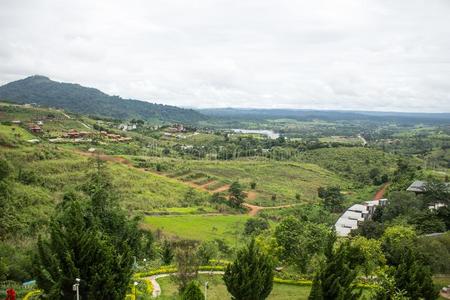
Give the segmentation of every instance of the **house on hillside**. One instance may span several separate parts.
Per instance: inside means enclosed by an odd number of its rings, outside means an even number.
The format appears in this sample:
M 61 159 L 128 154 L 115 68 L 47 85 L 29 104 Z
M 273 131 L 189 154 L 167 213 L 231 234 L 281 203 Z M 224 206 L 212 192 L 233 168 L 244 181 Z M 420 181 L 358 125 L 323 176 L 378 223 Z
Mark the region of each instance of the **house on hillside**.
M 187 130 L 185 129 L 183 124 L 174 124 L 174 125 L 168 128 L 167 131 L 174 133 L 180 132 L 184 132 Z
M 29 130 L 34 133 L 40 133 L 42 132 L 42 128 L 39 125 L 35 124 L 30 124 L 28 127 Z
M 71 130 L 66 134 L 68 136 L 66 137 L 73 138 L 79 138 L 80 136 L 79 132 L 76 130 L 73 129 Z
M 426 192 L 427 185 L 426 181 L 415 180 L 405 191 L 414 192 L 417 196 Z M 444 203 L 439 202 L 435 202 L 428 206 L 429 210 L 437 210 L 442 207 L 448 206 Z M 446 186 L 448 191 L 450 191 L 450 183 L 446 182 L 445 185 Z
M 427 183 L 426 181 L 416 180 L 406 189 L 406 191 L 413 192 L 417 195 L 420 194 L 425 193 L 426 191 L 426 187 Z M 445 183 L 445 184 L 450 191 L 450 183 Z
M 426 190 L 426 181 L 416 180 L 406 189 L 406 191 L 413 192 L 417 195 L 418 194 L 424 193 Z

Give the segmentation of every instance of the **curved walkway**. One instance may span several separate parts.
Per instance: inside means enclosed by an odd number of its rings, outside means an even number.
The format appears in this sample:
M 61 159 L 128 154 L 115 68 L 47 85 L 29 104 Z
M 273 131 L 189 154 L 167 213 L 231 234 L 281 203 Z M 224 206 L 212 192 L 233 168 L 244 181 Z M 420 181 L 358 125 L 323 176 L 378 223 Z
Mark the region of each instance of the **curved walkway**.
M 146 279 L 150 281 L 153 287 L 152 296 L 152 297 L 156 298 L 156 297 L 160 296 L 162 291 L 157 279 L 177 274 L 175 273 L 163 273 L 165 274 L 160 274 L 147 277 L 143 278 Z M 219 275 L 223 275 L 225 271 L 198 271 L 198 274 L 202 274 Z

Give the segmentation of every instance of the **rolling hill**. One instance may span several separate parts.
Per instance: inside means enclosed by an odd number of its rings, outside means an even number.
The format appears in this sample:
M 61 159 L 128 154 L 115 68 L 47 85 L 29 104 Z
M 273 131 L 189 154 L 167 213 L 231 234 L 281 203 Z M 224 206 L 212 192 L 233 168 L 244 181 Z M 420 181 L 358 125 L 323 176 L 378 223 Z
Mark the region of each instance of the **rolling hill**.
M 0 87 L 0 99 L 7 100 L 18 103 L 35 103 L 39 105 L 48 107 L 61 108 L 73 113 L 88 115 L 92 115 L 120 119 L 129 119 L 133 118 L 166 122 L 174 122 L 191 123 L 206 119 L 207 117 L 200 113 L 194 110 L 136 100 L 126 99 L 116 96 L 110 96 L 97 89 L 85 87 L 77 84 L 57 82 L 52 80 L 45 76 L 35 75 L 27 78 L 9 83 Z

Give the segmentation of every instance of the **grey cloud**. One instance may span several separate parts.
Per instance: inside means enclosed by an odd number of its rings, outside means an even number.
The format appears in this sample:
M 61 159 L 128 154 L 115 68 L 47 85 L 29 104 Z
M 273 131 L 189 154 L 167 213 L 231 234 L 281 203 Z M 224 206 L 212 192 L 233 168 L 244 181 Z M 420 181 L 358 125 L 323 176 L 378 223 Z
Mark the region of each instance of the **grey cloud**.
M 42 74 L 57 80 L 75 82 L 121 96 L 184 106 L 206 106 L 267 107 L 417 111 L 450 111 L 450 17 L 450 2 L 446 0 L 402 0 L 398 1 L 378 0 L 313 1 L 263 0 L 234 1 L 214 0 L 184 1 L 180 0 L 78 1 L 44 0 L 1 0 L 0 5 L 0 84 L 34 74 Z

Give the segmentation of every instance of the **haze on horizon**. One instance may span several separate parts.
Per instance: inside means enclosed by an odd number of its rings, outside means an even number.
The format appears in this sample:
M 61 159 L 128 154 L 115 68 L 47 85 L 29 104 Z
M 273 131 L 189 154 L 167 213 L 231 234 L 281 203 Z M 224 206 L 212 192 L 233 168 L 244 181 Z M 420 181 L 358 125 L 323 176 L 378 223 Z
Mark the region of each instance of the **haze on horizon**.
M 450 112 L 450 0 L 401 0 L 397 1 L 379 0 L 310 1 L 260 0 L 238 1 L 212 0 L 188 1 L 146 0 L 114 1 L 66 1 L 52 0 L 32 1 L 2 0 L 0 4 L 0 85 L 35 74 L 45 75 L 54 80 L 77 83 L 124 97 L 186 107 L 226 107 L 324 109 L 429 112 Z

